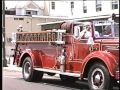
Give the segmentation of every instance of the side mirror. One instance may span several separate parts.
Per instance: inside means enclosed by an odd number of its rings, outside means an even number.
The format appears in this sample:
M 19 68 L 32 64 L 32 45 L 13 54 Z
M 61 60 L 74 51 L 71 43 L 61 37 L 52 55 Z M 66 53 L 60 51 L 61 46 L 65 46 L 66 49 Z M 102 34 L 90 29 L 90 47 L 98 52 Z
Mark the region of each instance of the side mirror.
M 94 42 L 93 37 L 89 37 L 87 43 L 89 45 L 94 45 Z

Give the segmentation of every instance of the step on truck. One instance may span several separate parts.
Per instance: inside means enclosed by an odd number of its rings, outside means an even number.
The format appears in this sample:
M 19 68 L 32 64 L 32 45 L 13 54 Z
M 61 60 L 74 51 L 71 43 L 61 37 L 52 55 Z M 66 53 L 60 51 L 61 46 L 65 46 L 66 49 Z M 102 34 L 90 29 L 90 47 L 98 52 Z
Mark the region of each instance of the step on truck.
M 18 67 L 22 67 L 22 72 L 23 78 L 24 80 L 29 82 L 34 81 L 32 82 L 40 81 L 45 73 L 51 76 L 53 76 L 57 73 L 60 77 L 61 81 L 68 82 L 74 82 L 78 80 L 82 80 L 86 79 L 88 82 L 89 90 L 112 90 L 113 83 L 119 82 L 119 32 L 118 24 L 120 24 L 113 21 L 112 21 L 102 20 L 104 21 L 97 21 L 89 22 L 90 25 L 91 29 L 91 37 L 89 38 L 79 38 L 79 35 L 82 30 L 86 28 L 86 24 L 84 23 L 88 23 L 88 22 L 70 21 L 64 21 L 60 23 L 58 28 L 50 29 L 45 30 L 37 32 L 21 32 L 13 33 L 13 43 L 15 44 L 14 55 L 14 64 L 17 64 Z M 95 31 L 99 31 L 99 37 L 95 37 Z M 109 28 L 111 33 L 110 35 L 106 35 L 108 30 Z

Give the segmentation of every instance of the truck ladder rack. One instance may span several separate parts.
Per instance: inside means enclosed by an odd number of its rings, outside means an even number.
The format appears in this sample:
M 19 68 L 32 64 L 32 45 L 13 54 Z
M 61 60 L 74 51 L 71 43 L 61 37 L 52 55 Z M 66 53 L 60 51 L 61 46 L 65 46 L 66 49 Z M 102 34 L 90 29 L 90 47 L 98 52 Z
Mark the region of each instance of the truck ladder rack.
M 63 33 L 65 33 L 65 30 L 64 30 L 58 29 L 60 30 L 51 30 L 47 31 L 35 32 L 21 32 L 15 33 L 17 34 L 13 37 L 17 40 L 13 40 L 17 42 L 15 43 L 40 43 L 49 42 L 53 42 L 59 44 L 64 44 L 65 42 L 64 43 L 62 36 L 63 38 Z

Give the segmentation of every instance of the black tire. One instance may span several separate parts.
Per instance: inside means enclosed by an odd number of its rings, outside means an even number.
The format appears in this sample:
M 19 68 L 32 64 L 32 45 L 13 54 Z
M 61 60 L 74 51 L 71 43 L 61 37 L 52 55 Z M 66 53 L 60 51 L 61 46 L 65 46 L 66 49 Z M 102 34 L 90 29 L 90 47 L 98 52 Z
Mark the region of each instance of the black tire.
M 89 89 L 92 90 L 112 90 L 112 81 L 108 70 L 103 64 L 95 63 L 90 69 L 89 73 L 88 74 L 88 81 Z
M 70 76 L 62 75 L 60 73 L 60 78 L 63 82 L 72 83 L 73 83 L 78 80 L 78 79 L 79 78 Z
M 34 70 L 32 65 L 31 58 L 30 57 L 26 57 L 24 60 L 22 68 L 22 72 L 23 78 L 25 81 L 32 82 L 37 82 L 41 80 L 43 76 L 43 72 L 38 71 Z

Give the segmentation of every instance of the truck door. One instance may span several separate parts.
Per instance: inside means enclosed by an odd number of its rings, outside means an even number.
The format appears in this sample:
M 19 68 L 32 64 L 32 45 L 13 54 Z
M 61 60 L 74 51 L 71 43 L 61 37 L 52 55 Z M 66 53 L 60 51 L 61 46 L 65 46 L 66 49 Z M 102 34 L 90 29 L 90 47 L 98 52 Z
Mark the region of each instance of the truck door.
M 82 39 L 79 41 L 74 41 L 73 44 L 73 58 L 70 62 L 70 67 L 73 67 L 73 71 L 78 72 L 79 72 L 82 67 L 81 68 L 83 61 L 83 59 L 90 53 L 88 44 L 87 43 L 87 39 L 83 40 Z
M 82 62 L 83 59 L 90 53 L 88 44 L 87 43 L 88 40 L 86 39 L 82 39 L 79 41 L 75 41 L 73 45 L 74 51 L 74 60 L 78 60 Z
M 89 39 L 78 39 L 77 35 L 79 34 L 76 34 L 80 31 L 75 30 L 77 31 L 74 33 L 75 34 L 71 36 L 72 39 L 70 40 L 72 40 L 70 44 L 69 43 L 68 47 L 69 45 L 68 50 L 69 55 L 68 56 L 70 57 L 68 61 L 69 64 L 67 65 L 68 69 L 72 72 L 76 72 L 80 73 L 81 65 L 82 67 L 83 59 L 90 53 L 89 50 L 89 45 L 87 44 L 88 40 Z M 77 28 L 76 28 L 76 29 L 80 30 Z

